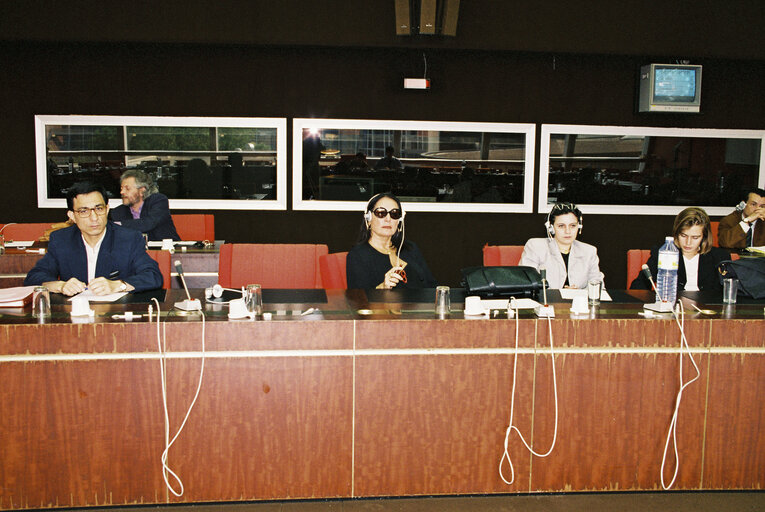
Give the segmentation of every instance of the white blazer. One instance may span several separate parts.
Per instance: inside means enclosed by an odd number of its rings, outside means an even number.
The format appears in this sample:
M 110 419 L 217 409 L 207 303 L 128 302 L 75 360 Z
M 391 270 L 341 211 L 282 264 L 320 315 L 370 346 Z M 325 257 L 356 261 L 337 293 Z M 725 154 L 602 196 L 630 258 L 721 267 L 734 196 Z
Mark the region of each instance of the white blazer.
M 546 278 L 551 289 L 561 289 L 566 281 L 566 267 L 557 244 L 554 239 L 544 238 L 535 238 L 530 240 L 525 244 L 519 265 L 535 267 L 538 271 L 543 265 L 546 269 Z M 575 240 L 572 245 L 568 262 L 568 276 L 569 286 L 586 289 L 589 280 L 603 280 L 603 275 L 599 268 L 599 260 L 595 246 Z

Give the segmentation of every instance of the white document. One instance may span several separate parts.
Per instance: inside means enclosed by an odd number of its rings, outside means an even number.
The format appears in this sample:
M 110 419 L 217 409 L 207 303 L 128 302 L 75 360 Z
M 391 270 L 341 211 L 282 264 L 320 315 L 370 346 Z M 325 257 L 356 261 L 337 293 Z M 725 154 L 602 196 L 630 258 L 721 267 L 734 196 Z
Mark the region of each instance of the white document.
M 588 295 L 586 289 L 581 289 L 563 288 L 559 290 L 562 298 L 565 300 L 573 300 L 574 297 L 579 296 L 584 296 L 586 299 Z M 612 299 L 608 293 L 605 289 L 601 289 L 600 301 L 612 301 Z
M 70 298 L 69 301 L 70 301 L 75 297 L 79 297 L 86 298 L 90 302 L 113 302 L 120 299 L 128 293 L 127 291 L 118 292 L 110 294 L 104 295 L 98 295 L 94 294 L 91 290 L 87 289 L 86 290 Z
M 18 248 L 22 249 L 24 248 L 31 247 L 34 243 L 34 241 L 10 241 L 5 243 L 5 247 L 8 248 Z

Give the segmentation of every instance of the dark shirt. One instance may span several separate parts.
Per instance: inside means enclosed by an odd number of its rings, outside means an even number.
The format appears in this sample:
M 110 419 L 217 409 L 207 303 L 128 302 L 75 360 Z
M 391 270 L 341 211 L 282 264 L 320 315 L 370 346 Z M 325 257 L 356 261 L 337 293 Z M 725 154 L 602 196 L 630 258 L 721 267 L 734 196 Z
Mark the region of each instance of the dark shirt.
M 375 288 L 384 281 L 385 275 L 392 267 L 389 255 L 381 253 L 366 242 L 355 246 L 349 251 L 346 260 L 347 284 L 349 289 L 364 289 Z M 399 282 L 395 288 L 432 288 L 438 285 L 418 248 L 413 242 L 405 241 L 400 254 L 400 259 L 408 263 L 405 267 L 407 282 Z
M 112 221 L 118 221 L 123 227 L 139 231 L 148 235 L 148 239 L 152 241 L 160 241 L 164 239 L 180 240 L 172 219 L 169 208 L 169 202 L 166 196 L 160 193 L 154 193 L 144 200 L 139 219 L 134 219 L 128 205 L 121 205 L 111 210 Z
M 160 288 L 164 281 L 156 262 L 146 252 L 143 238 L 139 232 L 121 227 L 110 222 L 106 228 L 106 233 L 100 247 L 96 262 L 95 276 L 122 280 L 134 287 L 136 292 Z M 28 273 L 24 281 L 24 286 L 39 285 L 46 282 L 62 280 L 66 281 L 73 277 L 84 283 L 88 283 L 87 268 L 87 255 L 81 231 L 74 225 L 67 228 L 58 230 L 51 233 L 47 252 Z
M 722 286 L 717 269 L 719 263 L 726 260 L 730 260 L 730 253 L 723 249 L 716 247 L 712 247 L 709 253 L 699 255 L 698 276 L 697 278 L 699 290 L 718 290 L 722 293 Z M 678 292 L 684 290 L 687 280 L 684 259 L 681 252 L 679 255 L 678 274 Z M 658 246 L 651 249 L 651 254 L 647 264 L 655 281 L 658 269 L 658 253 L 661 246 Z M 630 289 L 652 289 L 651 284 L 641 271 L 637 278 L 630 284 Z
M 561 252 L 561 255 L 564 262 L 564 266 L 566 270 L 566 279 L 564 283 L 563 287 L 569 286 L 568 272 L 568 268 L 569 258 L 570 253 L 565 253 L 565 254 Z

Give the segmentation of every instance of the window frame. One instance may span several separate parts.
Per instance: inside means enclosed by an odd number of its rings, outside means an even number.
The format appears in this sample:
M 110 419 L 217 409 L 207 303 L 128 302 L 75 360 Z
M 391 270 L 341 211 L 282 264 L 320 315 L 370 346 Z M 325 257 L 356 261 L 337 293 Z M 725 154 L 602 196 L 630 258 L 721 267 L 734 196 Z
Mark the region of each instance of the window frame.
M 533 209 L 533 195 L 536 135 L 536 123 L 504 123 L 378 120 L 312 118 L 293 118 L 292 201 L 292 209 L 297 210 L 346 211 L 362 211 L 366 205 L 365 201 L 319 200 L 303 200 L 303 150 L 302 138 L 304 129 L 352 129 L 418 131 L 488 132 L 509 133 L 520 133 L 525 135 L 524 154 L 524 185 L 523 202 L 510 204 L 494 203 L 402 202 L 407 211 L 430 212 L 518 213 L 531 213 Z
M 765 130 L 712 129 L 694 128 L 674 128 L 619 126 L 541 124 L 540 136 L 538 199 L 537 213 L 549 213 L 550 207 L 547 202 L 548 194 L 550 159 L 550 143 L 551 135 L 618 135 L 629 136 L 714 138 L 723 139 L 760 139 L 760 156 L 757 184 L 765 182 Z M 598 214 L 639 215 L 676 215 L 688 205 L 631 205 L 577 204 L 583 212 Z M 701 207 L 711 216 L 720 216 L 729 214 L 736 205 L 722 206 L 694 205 Z
M 37 192 L 37 202 L 39 208 L 66 208 L 66 200 L 62 198 L 49 198 L 47 193 L 48 187 L 46 157 L 47 159 L 46 125 L 115 126 L 197 127 L 212 128 L 276 128 L 276 199 L 260 200 L 232 199 L 169 199 L 170 209 L 205 210 L 286 210 L 288 193 L 287 174 L 287 118 L 246 117 L 185 117 L 163 116 L 113 116 L 91 115 L 35 115 L 35 137 Z M 120 198 L 111 198 L 108 203 L 112 208 L 121 204 Z

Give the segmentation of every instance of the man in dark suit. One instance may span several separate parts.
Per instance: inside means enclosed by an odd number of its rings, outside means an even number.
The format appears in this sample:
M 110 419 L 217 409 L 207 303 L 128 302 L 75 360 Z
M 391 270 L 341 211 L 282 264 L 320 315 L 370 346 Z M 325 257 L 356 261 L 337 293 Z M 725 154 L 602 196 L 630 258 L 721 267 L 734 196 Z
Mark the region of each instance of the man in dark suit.
M 718 239 L 720 247 L 739 249 L 752 246 L 765 246 L 765 190 L 756 187 L 748 192 L 745 203 L 720 221 L 718 228 Z
M 162 287 L 163 279 L 157 264 L 146 252 L 143 238 L 139 232 L 115 225 L 107 221 L 108 207 L 105 191 L 102 186 L 88 182 L 79 182 L 70 188 L 67 194 L 67 214 L 75 225 L 52 232 L 47 253 L 26 276 L 24 285 L 43 285 L 51 291 L 69 296 L 82 292 L 87 288 L 98 296 L 123 291 L 142 291 Z
M 167 239 L 180 240 L 170 213 L 168 198 L 159 192 L 149 176 L 140 170 L 127 170 L 120 178 L 120 193 L 124 204 L 112 210 L 112 220 L 124 227 L 146 233 L 149 240 L 156 241 Z

